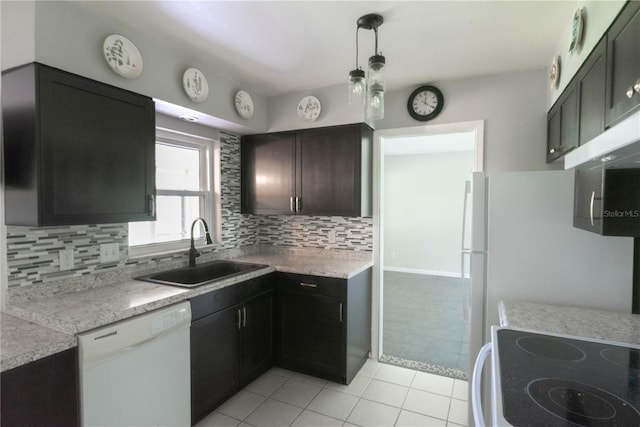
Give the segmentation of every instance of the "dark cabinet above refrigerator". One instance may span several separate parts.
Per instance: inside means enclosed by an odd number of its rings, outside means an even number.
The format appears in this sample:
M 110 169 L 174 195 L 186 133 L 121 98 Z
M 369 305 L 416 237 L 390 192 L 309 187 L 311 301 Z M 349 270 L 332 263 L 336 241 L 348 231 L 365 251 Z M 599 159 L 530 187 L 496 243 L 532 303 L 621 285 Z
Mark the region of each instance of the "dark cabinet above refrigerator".
M 640 236 L 640 168 L 630 169 L 578 169 L 575 173 L 574 226 L 589 231 L 608 236 Z

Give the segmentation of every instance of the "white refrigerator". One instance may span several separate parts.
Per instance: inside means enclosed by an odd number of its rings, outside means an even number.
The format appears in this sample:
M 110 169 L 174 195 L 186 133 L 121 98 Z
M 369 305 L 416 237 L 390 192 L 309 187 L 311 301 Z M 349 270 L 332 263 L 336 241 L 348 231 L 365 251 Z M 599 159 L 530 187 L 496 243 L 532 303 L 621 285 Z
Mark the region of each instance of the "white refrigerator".
M 471 299 L 471 313 L 469 359 L 469 374 L 473 369 L 473 363 L 482 345 L 490 340 L 490 326 L 499 324 L 497 305 L 500 300 L 595 308 L 629 313 L 631 308 L 633 252 L 633 239 L 628 237 L 605 237 L 572 227 L 574 172 L 560 171 L 505 172 L 488 174 L 474 173 L 472 181 L 472 235 L 470 253 Z

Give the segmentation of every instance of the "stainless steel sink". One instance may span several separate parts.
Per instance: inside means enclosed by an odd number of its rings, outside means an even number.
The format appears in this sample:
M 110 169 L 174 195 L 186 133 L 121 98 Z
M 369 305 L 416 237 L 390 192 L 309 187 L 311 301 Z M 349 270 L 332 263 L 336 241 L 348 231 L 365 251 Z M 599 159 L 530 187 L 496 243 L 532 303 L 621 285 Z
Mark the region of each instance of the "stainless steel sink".
M 210 262 L 199 264 L 194 267 L 186 267 L 147 275 L 135 278 L 138 280 L 167 285 L 189 288 L 193 288 L 231 277 L 267 267 L 266 265 L 220 260 Z

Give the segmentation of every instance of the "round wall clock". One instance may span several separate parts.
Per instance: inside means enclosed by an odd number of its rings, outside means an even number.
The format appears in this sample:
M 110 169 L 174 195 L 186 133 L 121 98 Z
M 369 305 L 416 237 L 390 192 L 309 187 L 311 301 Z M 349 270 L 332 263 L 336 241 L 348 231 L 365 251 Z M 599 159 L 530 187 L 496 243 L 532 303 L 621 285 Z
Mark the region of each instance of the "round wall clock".
M 320 114 L 321 110 L 321 105 L 319 100 L 314 96 L 306 96 L 300 100 L 297 109 L 297 114 L 299 118 L 305 121 L 311 122 L 316 120 Z
M 183 75 L 183 87 L 189 98 L 195 102 L 199 103 L 203 102 L 208 98 L 209 90 L 207 79 L 201 71 L 195 68 L 188 68 Z
M 411 93 L 408 99 L 407 106 L 409 114 L 415 119 L 421 121 L 428 121 L 438 116 L 444 105 L 444 99 L 441 91 L 434 86 L 426 85 L 418 88 Z
M 103 53 L 106 61 L 114 72 L 126 78 L 136 78 L 143 72 L 143 62 L 141 54 L 133 43 L 123 36 L 116 34 L 112 34 L 105 38 L 103 45 Z
M 247 119 L 252 117 L 254 113 L 254 107 L 253 102 L 251 96 L 247 92 L 243 90 L 239 90 L 236 94 L 235 99 L 235 108 L 238 113 L 243 119 Z

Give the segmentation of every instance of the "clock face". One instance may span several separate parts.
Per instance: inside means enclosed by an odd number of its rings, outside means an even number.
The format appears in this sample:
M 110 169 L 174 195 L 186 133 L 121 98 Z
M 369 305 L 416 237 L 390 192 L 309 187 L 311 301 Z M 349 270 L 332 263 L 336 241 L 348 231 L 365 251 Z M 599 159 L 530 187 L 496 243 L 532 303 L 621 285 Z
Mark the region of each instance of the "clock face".
M 237 92 L 235 99 L 235 108 L 238 113 L 242 118 L 247 119 L 252 117 L 254 113 L 254 107 L 252 99 L 248 93 L 243 90 Z
M 433 86 L 423 86 L 413 91 L 409 97 L 407 106 L 410 114 L 414 119 L 422 121 L 433 119 L 439 114 L 443 107 L 444 102 L 442 94 L 439 89 Z

